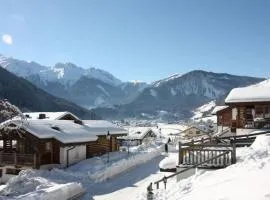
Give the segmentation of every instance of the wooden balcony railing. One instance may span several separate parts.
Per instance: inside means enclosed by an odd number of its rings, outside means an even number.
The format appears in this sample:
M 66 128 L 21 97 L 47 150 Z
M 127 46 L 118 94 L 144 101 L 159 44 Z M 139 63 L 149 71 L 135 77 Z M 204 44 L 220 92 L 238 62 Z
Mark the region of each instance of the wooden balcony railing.
M 244 126 L 245 128 L 258 129 L 270 129 L 270 119 L 268 118 L 257 118 L 253 120 L 246 120 Z
M 34 166 L 35 164 L 35 156 L 34 154 L 30 154 L 12 153 L 8 153 L 0 152 L 0 164 L 5 165 L 19 165 L 30 166 Z

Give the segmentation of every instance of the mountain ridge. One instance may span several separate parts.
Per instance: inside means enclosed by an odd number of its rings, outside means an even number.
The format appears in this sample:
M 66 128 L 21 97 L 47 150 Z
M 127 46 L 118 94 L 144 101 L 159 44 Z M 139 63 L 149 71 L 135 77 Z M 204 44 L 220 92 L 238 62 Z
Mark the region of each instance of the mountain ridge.
M 99 106 L 106 106 L 110 107 L 119 103 L 127 103 L 133 100 L 141 90 L 147 86 L 147 84 L 143 82 L 131 83 L 133 82 L 123 82 L 104 70 L 92 67 L 85 69 L 72 63 L 57 63 L 53 66 L 49 67 L 41 65 L 35 62 L 28 62 L 10 58 L 8 59 L 9 65 L 4 68 L 18 76 L 19 76 L 24 78 L 45 91 L 55 96 L 71 100 L 75 103 L 79 103 L 82 107 L 89 108 Z M 95 94 L 91 96 L 84 96 L 89 93 L 84 84 L 87 83 L 93 83 L 98 82 L 99 88 L 110 87 L 109 95 L 105 103 L 102 99 L 104 99 L 104 90 L 99 90 L 95 89 Z M 79 94 L 75 92 L 74 88 L 82 89 L 80 88 L 85 88 L 85 90 L 80 92 Z
M 215 100 L 219 103 L 223 102 L 225 97 L 232 88 L 245 86 L 260 82 L 266 79 L 253 77 L 232 75 L 225 73 L 216 73 L 199 70 L 195 70 L 182 75 L 170 77 L 151 85 L 146 88 L 129 104 L 121 105 L 114 110 L 110 109 L 108 112 L 119 117 L 123 116 L 128 117 L 140 117 L 149 116 L 155 118 L 165 118 L 172 120 L 186 119 L 192 116 L 192 110 L 210 101 Z M 106 109 L 102 108 L 97 108 L 93 110 L 105 118 L 109 118 L 112 116 L 106 114 Z
M 11 73 L 4 68 L 0 67 L 0 99 L 7 99 L 13 104 L 19 107 L 23 111 L 51 112 L 64 111 L 68 111 L 73 113 L 83 119 L 101 119 L 96 114 L 89 110 L 80 107 L 74 103 L 72 103 L 64 99 L 58 98 L 51 95 L 40 89 L 28 81 Z
M 13 60 L 7 68 L 15 73 L 22 76 L 40 88 L 58 97 L 70 100 L 86 108 L 93 108 L 95 112 L 106 118 L 110 118 L 114 116 L 118 118 L 125 117 L 145 117 L 155 118 L 164 117 L 170 119 L 181 119 L 190 117 L 192 110 L 212 100 L 222 103 L 224 98 L 231 89 L 237 87 L 246 86 L 264 80 L 263 78 L 259 78 L 246 76 L 233 75 L 226 73 L 217 73 L 200 70 L 194 70 L 184 74 L 175 74 L 160 80 L 155 81 L 150 84 L 142 82 L 123 82 L 108 72 L 96 68 L 84 69 L 71 63 L 57 63 L 48 73 L 48 68 L 35 63 L 30 67 L 26 61 Z M 49 81 L 51 76 L 53 72 L 54 81 Z M 59 81 L 66 75 L 66 81 Z M 29 68 L 35 68 L 33 74 Z M 86 70 L 90 71 L 90 75 L 84 72 Z M 72 78 L 68 78 L 70 73 Z M 62 69 L 68 69 L 68 72 Z

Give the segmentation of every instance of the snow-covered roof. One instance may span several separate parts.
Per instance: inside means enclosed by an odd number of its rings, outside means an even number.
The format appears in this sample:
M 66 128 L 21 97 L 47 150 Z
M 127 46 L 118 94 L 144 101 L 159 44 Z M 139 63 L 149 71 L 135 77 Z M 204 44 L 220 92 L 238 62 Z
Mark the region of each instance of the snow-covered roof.
M 229 107 L 230 106 L 216 106 L 211 113 L 212 115 L 216 115 L 216 113 Z
M 45 119 L 50 120 L 56 120 L 60 119 L 66 115 L 70 115 L 74 117 L 74 118 L 79 120 L 79 118 L 75 115 L 69 112 L 65 111 L 63 112 L 27 112 L 23 113 L 26 117 L 27 119 L 34 120 L 39 119 L 40 114 L 44 114 L 45 115 Z
M 112 123 L 108 121 L 102 120 L 83 120 L 83 124 L 88 127 L 89 130 L 97 135 L 106 135 L 108 132 L 108 130 L 111 135 L 127 134 L 129 132 L 125 129 L 120 127 L 115 124 Z
M 33 135 L 40 139 L 46 139 L 53 138 L 65 144 L 72 143 L 76 143 L 92 141 L 96 141 L 97 137 L 94 132 L 90 131 L 88 127 L 83 125 L 77 124 L 72 121 L 68 120 L 48 120 L 44 119 L 46 120 L 23 120 L 25 121 L 17 120 L 11 120 L 7 123 L 11 124 L 11 123 L 16 125 L 24 129 Z
M 131 127 L 129 128 L 128 129 L 128 134 L 127 136 L 119 137 L 122 139 L 136 139 L 140 140 L 144 138 L 146 134 L 150 131 L 152 131 L 151 127 Z
M 247 87 L 237 88 L 232 89 L 225 100 L 225 103 L 236 103 L 255 102 L 270 102 L 270 79 L 269 79 L 260 83 L 253 85 Z

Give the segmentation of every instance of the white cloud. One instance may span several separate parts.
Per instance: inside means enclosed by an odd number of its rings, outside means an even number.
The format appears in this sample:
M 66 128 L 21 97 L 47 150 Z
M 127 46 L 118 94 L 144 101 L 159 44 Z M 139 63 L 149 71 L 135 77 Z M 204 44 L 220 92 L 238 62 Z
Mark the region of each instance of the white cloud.
M 3 36 L 2 34 L 2 41 L 6 44 L 11 45 L 13 42 L 12 36 L 8 34 L 4 34 Z

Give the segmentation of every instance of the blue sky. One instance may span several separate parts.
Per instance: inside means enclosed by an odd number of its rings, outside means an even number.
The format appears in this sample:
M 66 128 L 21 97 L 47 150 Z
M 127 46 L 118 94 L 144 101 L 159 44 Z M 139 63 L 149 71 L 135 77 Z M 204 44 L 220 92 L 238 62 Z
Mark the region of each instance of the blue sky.
M 183 1 L 177 0 L 106 0 L 48 0 L 44 1 L 30 0 L 0 0 L 1 9 L 0 16 L 0 53 L 9 56 L 25 60 L 31 60 L 46 65 L 52 65 L 58 62 L 72 62 L 84 68 L 92 66 L 106 70 L 122 80 L 140 80 L 149 82 L 160 79 L 175 73 L 184 73 L 196 69 L 218 72 L 225 72 L 234 74 L 266 77 L 270 77 L 270 1 L 266 0 L 251 1 L 247 0 L 189 0 Z

